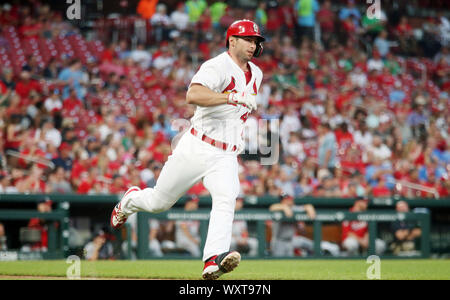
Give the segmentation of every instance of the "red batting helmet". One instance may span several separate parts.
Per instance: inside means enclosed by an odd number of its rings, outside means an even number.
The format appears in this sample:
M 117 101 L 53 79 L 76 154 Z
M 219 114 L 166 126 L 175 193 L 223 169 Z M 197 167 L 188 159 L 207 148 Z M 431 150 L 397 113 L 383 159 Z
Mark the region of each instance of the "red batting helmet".
M 258 57 L 262 52 L 262 47 L 261 42 L 265 41 L 265 39 L 260 33 L 259 26 L 254 22 L 250 20 L 245 19 L 239 20 L 232 23 L 227 30 L 226 37 L 226 46 L 229 47 L 229 38 L 232 36 L 254 36 L 258 37 L 257 46 L 253 57 Z

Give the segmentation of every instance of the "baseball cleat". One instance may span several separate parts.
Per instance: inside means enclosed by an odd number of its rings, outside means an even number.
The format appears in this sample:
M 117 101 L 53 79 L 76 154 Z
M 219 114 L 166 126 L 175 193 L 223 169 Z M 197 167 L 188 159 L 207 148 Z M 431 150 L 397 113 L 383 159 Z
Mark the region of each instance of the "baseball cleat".
M 229 251 L 212 257 L 205 261 L 204 270 L 203 268 L 202 278 L 206 280 L 215 280 L 225 273 L 228 273 L 234 270 L 239 264 L 241 256 L 237 251 Z
M 119 202 L 114 208 L 112 212 L 110 221 L 111 227 L 115 229 L 119 229 L 126 221 L 128 217 L 128 215 L 124 212 L 122 208 L 127 205 L 130 200 L 132 195 L 133 195 L 133 191 L 134 192 L 142 190 L 137 186 L 133 186 L 128 189 Z

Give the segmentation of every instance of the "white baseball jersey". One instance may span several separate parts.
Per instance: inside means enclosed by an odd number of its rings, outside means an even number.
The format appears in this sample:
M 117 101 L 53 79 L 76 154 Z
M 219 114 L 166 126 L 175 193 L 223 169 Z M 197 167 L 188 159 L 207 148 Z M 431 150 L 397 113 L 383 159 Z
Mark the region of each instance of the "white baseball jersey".
M 198 181 L 202 180 L 205 187 L 211 194 L 212 202 L 207 238 L 204 246 L 203 257 L 204 262 L 211 257 L 225 252 L 230 249 L 235 202 L 240 190 L 237 154 L 244 146 L 243 137 L 244 123 L 251 110 L 246 107 L 238 104 L 224 104 L 211 107 L 202 107 L 198 106 L 194 115 L 191 120 L 193 126 L 197 132 L 195 136 L 188 131 L 184 133 L 162 169 L 155 187 L 133 192 L 133 197 L 123 208 L 126 214 L 142 211 L 157 213 L 167 210 Z M 249 67 L 252 75 L 248 84 L 244 73 L 231 58 L 226 51 L 212 59 L 206 61 L 192 79 L 191 84 L 198 83 L 216 92 L 223 93 L 238 92 L 257 93 L 262 80 L 262 72 L 257 66 L 249 62 Z M 204 134 L 209 138 L 228 144 L 228 149 L 221 149 L 199 138 Z M 195 255 L 199 254 L 198 245 L 185 244 L 185 248 Z M 235 145 L 238 151 L 233 150 Z
M 243 92 L 252 93 L 256 95 L 262 82 L 263 74 L 259 67 L 251 62 L 248 63 L 252 76 L 247 85 L 244 71 L 233 61 L 227 51 L 203 63 L 198 71 L 193 77 L 190 85 L 197 83 L 202 85 L 210 89 L 215 92 L 223 93 L 238 92 Z M 246 106 L 240 105 L 223 104 L 218 106 L 206 107 L 197 106 L 195 113 L 191 120 L 192 125 L 199 133 L 204 134 L 211 138 L 237 146 L 242 150 L 244 145 L 243 137 L 244 123 L 250 111 Z

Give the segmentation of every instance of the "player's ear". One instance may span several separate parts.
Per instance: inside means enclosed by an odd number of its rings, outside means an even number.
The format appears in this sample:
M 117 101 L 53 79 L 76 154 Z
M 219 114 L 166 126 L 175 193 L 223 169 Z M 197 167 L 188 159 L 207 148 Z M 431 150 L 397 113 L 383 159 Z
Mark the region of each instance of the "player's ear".
M 236 37 L 232 36 L 229 38 L 228 45 L 230 46 L 227 48 L 231 48 L 231 46 L 235 47 L 234 46 L 236 42 Z

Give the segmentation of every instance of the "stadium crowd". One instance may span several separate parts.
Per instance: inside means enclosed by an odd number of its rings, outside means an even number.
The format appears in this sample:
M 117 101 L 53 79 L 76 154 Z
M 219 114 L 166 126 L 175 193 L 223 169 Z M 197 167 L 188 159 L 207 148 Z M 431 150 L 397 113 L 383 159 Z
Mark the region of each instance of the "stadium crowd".
M 145 187 L 154 185 L 161 168 L 171 151 L 171 142 L 193 114 L 195 108 L 185 104 L 185 94 L 191 78 L 202 62 L 225 50 L 224 30 L 237 18 L 247 18 L 257 21 L 267 38 L 262 56 L 253 60 L 264 71 L 264 80 L 258 95 L 259 108 L 247 120 L 247 150 L 240 158 L 242 195 L 278 196 L 283 192 L 294 196 L 347 197 L 367 196 L 382 197 L 396 194 L 406 197 L 447 197 L 450 191 L 449 80 L 450 61 L 449 46 L 450 22 L 441 12 L 415 23 L 405 11 L 387 15 L 382 5 L 379 18 L 369 18 L 366 6 L 356 6 L 354 1 L 346 1 L 337 6 L 328 1 L 306 1 L 313 6 L 298 5 L 298 1 L 281 1 L 275 6 L 263 1 L 255 10 L 232 7 L 222 2 L 209 3 L 200 0 L 179 3 L 172 12 L 161 0 L 147 18 L 146 33 L 117 39 L 111 38 L 112 28 L 97 27 L 97 39 L 89 40 L 60 13 L 35 0 L 29 4 L 0 6 L 0 61 L 2 65 L 0 87 L 0 193 L 53 193 L 110 194 L 122 193 L 131 185 Z M 260 165 L 262 153 L 254 152 L 255 134 L 259 144 L 274 136 L 280 142 L 280 156 L 277 164 Z M 189 194 L 208 195 L 201 182 L 190 189 Z M 279 120 L 279 127 L 264 128 L 262 120 Z M 138 13 L 148 12 L 142 2 Z

